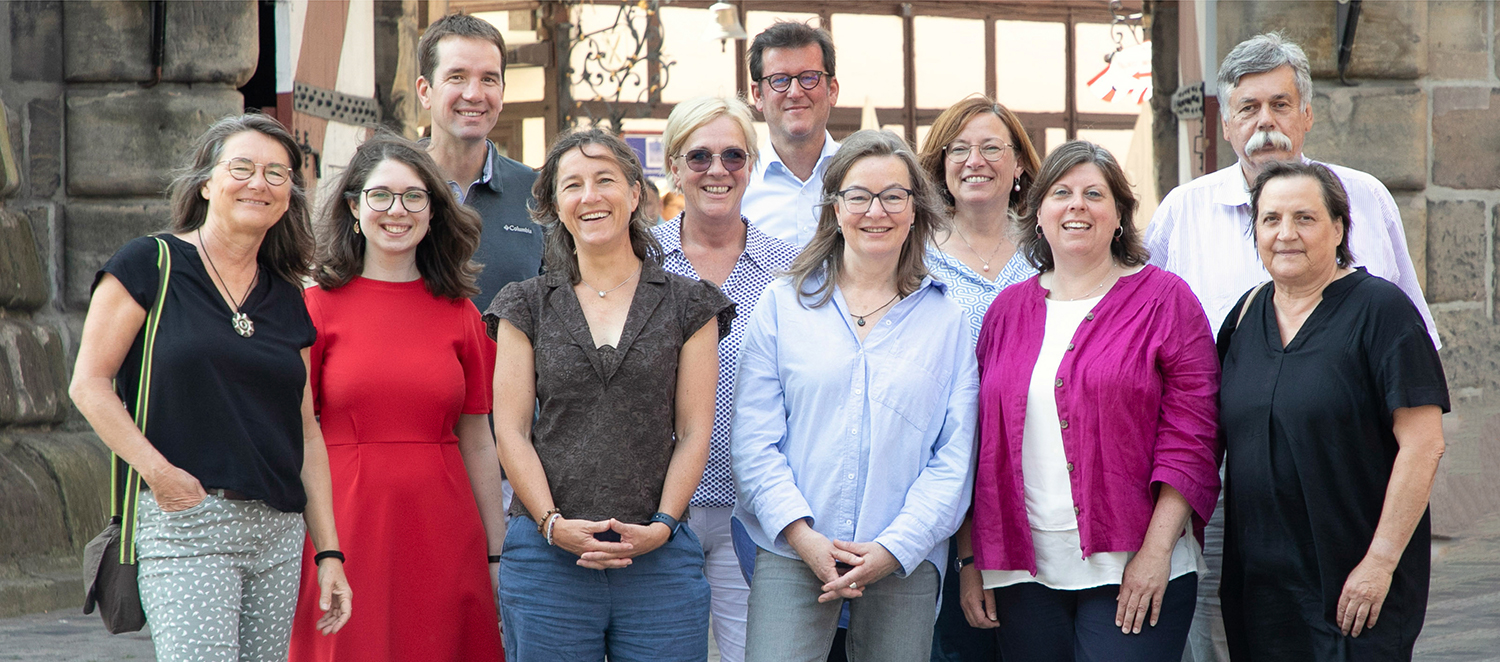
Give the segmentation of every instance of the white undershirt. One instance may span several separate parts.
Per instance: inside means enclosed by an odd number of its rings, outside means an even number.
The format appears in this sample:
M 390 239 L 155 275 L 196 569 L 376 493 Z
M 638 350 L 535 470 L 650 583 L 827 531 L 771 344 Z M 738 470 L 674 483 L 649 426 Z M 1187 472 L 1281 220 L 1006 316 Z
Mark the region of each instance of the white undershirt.
M 1024 582 L 1036 582 L 1057 590 L 1076 590 L 1121 583 L 1125 568 L 1135 552 L 1098 552 L 1083 559 L 1068 465 L 1057 412 L 1055 379 L 1067 348 L 1084 318 L 1104 296 L 1070 302 L 1047 299 L 1044 337 L 1029 385 L 1023 436 L 1022 461 L 1026 507 L 1039 571 L 1034 578 L 1027 570 L 982 570 L 984 588 L 996 588 Z M 1203 560 L 1189 525 L 1174 547 L 1171 558 L 1170 579 L 1199 570 Z

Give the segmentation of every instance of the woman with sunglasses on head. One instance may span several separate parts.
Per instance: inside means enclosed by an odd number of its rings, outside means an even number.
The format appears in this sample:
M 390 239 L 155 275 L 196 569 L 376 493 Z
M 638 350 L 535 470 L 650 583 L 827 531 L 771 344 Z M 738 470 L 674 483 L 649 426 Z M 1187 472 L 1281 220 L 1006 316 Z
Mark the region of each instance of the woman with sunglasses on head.
M 927 137 L 919 160 L 951 213 L 951 228 L 936 234 L 926 253 L 927 266 L 933 277 L 949 286 L 948 295 L 968 312 L 971 334 L 976 340 L 986 311 L 1000 290 L 1037 274 L 1035 269 L 1016 248 L 1016 219 L 1021 214 L 1040 160 L 1015 113 L 985 96 L 975 95 L 956 103 L 937 117 Z M 966 545 L 967 536 L 958 536 L 953 541 L 933 649 L 932 662 L 994 659 L 997 654 L 994 629 L 988 622 L 967 622 L 960 597 L 977 605 L 981 591 L 978 568 L 973 567 L 973 550 Z
M 749 606 L 746 660 L 760 662 L 826 660 L 845 600 L 851 608 L 846 647 L 851 660 L 925 660 L 930 653 L 941 576 L 946 566 L 948 540 L 962 521 L 970 496 L 977 388 L 976 362 L 965 313 L 926 272 L 922 259 L 927 241 L 946 221 L 936 194 L 904 140 L 888 131 L 860 131 L 843 142 L 823 180 L 823 205 L 817 233 L 785 277 L 769 286 L 750 317 L 738 362 L 731 444 L 738 496 L 735 513 L 758 548 Z
M 683 212 L 651 230 L 663 249 L 663 267 L 669 272 L 714 283 L 742 310 L 751 310 L 768 284 L 791 265 L 797 249 L 763 233 L 740 214 L 741 202 L 756 156 L 756 136 L 749 107 L 736 98 L 704 96 L 679 103 L 669 117 L 663 136 L 671 175 L 684 203 Z M 749 588 L 739 567 L 731 539 L 730 519 L 734 501 L 734 485 L 730 468 L 729 429 L 732 416 L 733 380 L 746 317 L 735 317 L 729 334 L 719 343 L 719 373 L 708 465 L 690 504 L 690 524 L 704 548 L 706 575 L 710 584 L 714 632 L 718 649 L 725 662 L 739 662 L 744 656 L 746 612 Z
M 286 660 L 304 537 L 310 535 L 317 568 L 308 567 L 304 597 L 312 604 L 309 625 L 325 635 L 338 631 L 350 619 L 351 601 L 331 505 L 328 459 L 309 396 L 308 360 L 316 332 L 299 291 L 313 252 L 301 168 L 301 151 L 281 123 L 260 114 L 220 119 L 196 141 L 192 161 L 170 185 L 172 220 L 168 233 L 132 240 L 97 272 L 69 395 L 104 443 L 140 474 L 141 488 L 134 517 L 140 593 L 158 660 Z M 144 370 L 149 378 L 149 393 L 136 394 Z M 144 436 L 131 417 L 150 420 Z M 157 325 L 147 330 L 148 310 L 154 310 Z
M 399 136 L 380 134 L 361 145 L 336 183 L 320 220 L 315 286 L 306 291 L 307 308 L 319 332 L 311 354 L 312 398 L 328 445 L 336 516 L 350 556 L 360 560 L 348 569 L 365 598 L 360 618 L 335 637 L 314 637 L 315 609 L 308 598 L 299 602 L 290 659 L 294 661 L 497 660 L 503 657 L 496 607 L 495 562 L 504 538 L 500 470 L 488 427 L 494 349 L 472 301 L 478 267 L 470 259 L 479 243 L 479 215 L 458 203 L 426 151 Z M 310 566 L 314 552 L 309 547 L 304 563 Z

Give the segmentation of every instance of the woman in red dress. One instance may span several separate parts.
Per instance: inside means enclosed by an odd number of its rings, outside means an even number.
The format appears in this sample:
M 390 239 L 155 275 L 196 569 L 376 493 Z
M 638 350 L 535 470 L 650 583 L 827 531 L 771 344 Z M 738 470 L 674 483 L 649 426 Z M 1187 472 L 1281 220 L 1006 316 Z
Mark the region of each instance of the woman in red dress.
M 318 332 L 311 356 L 311 386 L 330 457 L 335 517 L 347 560 L 350 585 L 359 587 L 360 618 L 327 638 L 315 632 L 317 590 L 306 590 L 296 609 L 290 659 L 294 661 L 503 660 L 494 584 L 497 569 L 483 561 L 499 553 L 505 534 L 499 465 L 488 426 L 494 347 L 470 298 L 478 268 L 470 260 L 480 238 L 480 217 L 458 204 L 429 156 L 416 145 L 398 137 L 377 136 L 360 147 L 337 184 L 343 199 L 332 201 L 323 213 L 315 287 L 306 291 L 307 306 Z M 314 581 L 311 546 L 304 558 L 304 584 Z

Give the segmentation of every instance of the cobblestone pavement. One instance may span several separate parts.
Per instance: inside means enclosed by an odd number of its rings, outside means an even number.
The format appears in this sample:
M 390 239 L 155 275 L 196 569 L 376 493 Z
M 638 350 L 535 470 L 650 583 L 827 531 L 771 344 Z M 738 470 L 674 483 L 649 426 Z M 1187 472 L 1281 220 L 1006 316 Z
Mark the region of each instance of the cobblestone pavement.
M 1463 537 L 1435 543 L 1433 551 L 1434 563 L 1426 625 L 1416 647 L 1415 659 L 1424 662 L 1500 662 L 1500 515 L 1496 513 Z M 71 610 L 0 619 L 0 662 L 23 660 L 27 662 L 99 662 L 123 660 L 152 661 L 156 660 L 147 632 L 108 636 L 96 615 L 84 615 Z

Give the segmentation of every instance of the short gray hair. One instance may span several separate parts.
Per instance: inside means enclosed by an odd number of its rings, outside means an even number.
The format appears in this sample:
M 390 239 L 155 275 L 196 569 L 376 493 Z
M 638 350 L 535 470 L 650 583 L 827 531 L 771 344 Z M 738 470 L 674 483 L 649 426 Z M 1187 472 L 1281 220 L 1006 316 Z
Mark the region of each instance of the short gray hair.
M 1218 99 L 1221 111 L 1229 112 L 1230 94 L 1244 76 L 1268 72 L 1283 66 L 1290 66 L 1294 74 L 1295 86 L 1304 110 L 1310 105 L 1312 93 L 1312 83 L 1309 61 L 1303 49 L 1280 32 L 1270 32 L 1255 36 L 1240 43 L 1224 58 L 1218 73 Z

